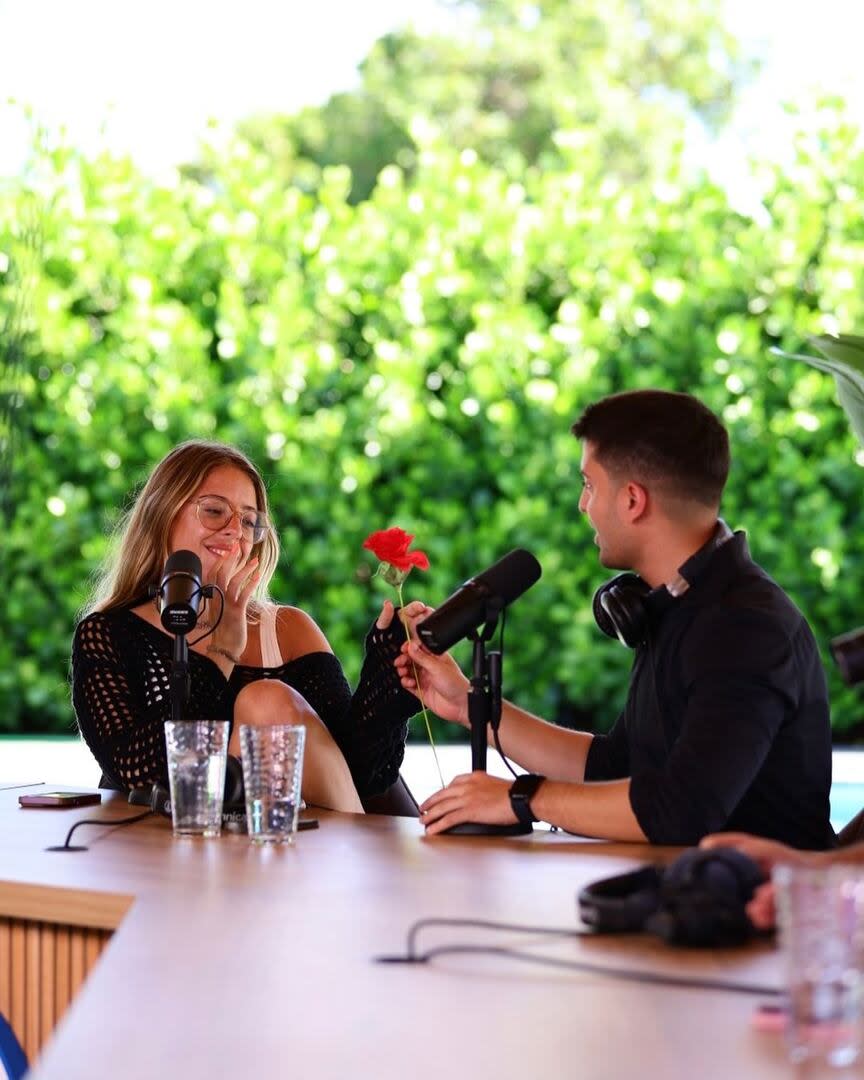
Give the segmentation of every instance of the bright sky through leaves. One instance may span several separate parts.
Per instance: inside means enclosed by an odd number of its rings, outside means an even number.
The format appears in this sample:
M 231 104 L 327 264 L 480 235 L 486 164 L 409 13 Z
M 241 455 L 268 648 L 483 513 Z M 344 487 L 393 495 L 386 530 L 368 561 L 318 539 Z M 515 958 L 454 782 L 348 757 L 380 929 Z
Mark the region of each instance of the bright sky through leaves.
M 145 168 L 156 169 L 194 157 L 197 141 L 212 116 L 230 123 L 257 111 L 292 111 L 357 83 L 356 67 L 377 37 L 411 20 L 418 29 L 446 28 L 455 16 L 431 0 L 317 0 L 311 4 L 294 0 L 248 0 L 243 4 L 194 0 L 153 0 L 145 5 L 118 4 L 115 0 L 80 0 L 72 5 L 55 0 L 0 0 L 0 104 L 10 97 L 33 106 L 37 116 L 51 126 L 65 124 L 73 141 L 87 149 L 105 138 L 114 147 L 131 152 Z M 813 100 L 816 85 L 846 97 L 855 116 L 864 117 L 864 81 L 857 52 L 861 0 L 822 0 L 818 6 L 798 0 L 727 0 L 729 25 L 765 61 L 763 76 L 745 92 L 731 132 L 713 147 L 694 135 L 693 150 L 731 190 L 737 185 L 749 150 L 782 154 L 788 128 L 779 104 L 791 98 Z M 23 158 L 28 132 L 0 109 L 0 173 L 15 172 Z

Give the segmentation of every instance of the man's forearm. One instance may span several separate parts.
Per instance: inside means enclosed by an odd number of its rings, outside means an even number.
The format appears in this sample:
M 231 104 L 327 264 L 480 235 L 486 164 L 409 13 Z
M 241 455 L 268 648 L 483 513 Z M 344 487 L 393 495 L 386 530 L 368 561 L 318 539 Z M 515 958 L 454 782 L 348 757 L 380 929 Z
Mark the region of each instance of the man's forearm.
M 531 800 L 531 810 L 537 818 L 578 834 L 617 841 L 644 842 L 648 840 L 633 812 L 629 798 L 630 779 L 585 783 L 566 783 L 549 779 L 541 785 Z
M 515 762 L 529 771 L 560 780 L 580 783 L 584 777 L 585 764 L 593 736 L 588 733 L 569 730 L 549 723 L 506 701 L 502 705 L 502 715 L 499 736 L 504 753 Z M 489 743 L 494 746 L 494 741 L 490 730 Z

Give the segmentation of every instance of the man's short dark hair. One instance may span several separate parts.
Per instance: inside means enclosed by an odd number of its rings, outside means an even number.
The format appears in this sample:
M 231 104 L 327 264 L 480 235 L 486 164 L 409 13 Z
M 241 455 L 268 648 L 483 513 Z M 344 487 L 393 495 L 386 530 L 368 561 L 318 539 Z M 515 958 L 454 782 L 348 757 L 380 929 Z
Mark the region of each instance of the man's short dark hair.
M 638 390 L 609 396 L 589 406 L 573 426 L 572 431 L 577 438 L 593 444 L 597 460 L 608 472 L 618 475 L 625 474 L 670 497 L 693 501 L 709 507 L 718 507 L 728 474 L 730 461 L 728 435 L 720 421 L 705 405 L 689 394 L 655 390 Z

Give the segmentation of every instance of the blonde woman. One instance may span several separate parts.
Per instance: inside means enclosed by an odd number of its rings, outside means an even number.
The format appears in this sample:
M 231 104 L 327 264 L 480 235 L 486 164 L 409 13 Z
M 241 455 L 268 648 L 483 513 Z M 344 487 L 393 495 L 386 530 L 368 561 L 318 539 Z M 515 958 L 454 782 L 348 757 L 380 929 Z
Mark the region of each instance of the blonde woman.
M 362 812 L 360 796 L 379 794 L 398 778 L 409 718 L 417 710 L 416 699 L 401 688 L 392 665 L 404 634 L 388 600 L 368 637 L 366 657 L 357 691 L 353 694 L 322 630 L 304 610 L 271 602 L 266 591 L 280 554 L 277 535 L 271 525 L 264 482 L 252 462 L 238 450 L 222 443 L 194 440 L 178 445 L 155 467 L 126 518 L 117 545 L 74 636 L 72 659 L 72 696 L 80 731 L 104 773 L 104 783 L 123 790 L 168 781 L 163 726 L 170 715 L 169 685 L 173 639 L 164 629 L 148 588 L 159 583 L 169 553 L 186 549 L 201 557 L 203 582 L 217 584 L 224 594 L 224 611 L 211 635 L 194 644 L 199 633 L 190 636 L 190 696 L 185 716 L 230 720 L 229 754 L 239 755 L 240 724 L 303 723 L 307 728 L 303 794 L 308 803 L 344 811 Z M 219 598 L 205 604 L 197 627 L 203 633 L 210 629 L 219 613 Z M 416 601 L 404 613 L 413 623 L 428 610 Z

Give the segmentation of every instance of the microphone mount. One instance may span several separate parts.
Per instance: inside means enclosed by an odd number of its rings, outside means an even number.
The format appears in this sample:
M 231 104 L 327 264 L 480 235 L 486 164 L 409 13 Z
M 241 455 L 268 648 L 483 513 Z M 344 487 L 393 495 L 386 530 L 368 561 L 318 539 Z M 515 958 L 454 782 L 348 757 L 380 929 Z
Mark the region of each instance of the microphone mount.
M 166 627 L 174 636 L 169 683 L 169 693 L 171 709 L 170 716 L 171 721 L 182 721 L 191 693 L 191 677 L 189 668 L 187 635 L 194 630 L 196 624 L 185 626 L 182 620 L 178 620 L 176 629 L 172 626 Z M 161 598 L 164 590 L 164 583 L 149 586 L 148 595 L 155 599 Z M 204 598 L 213 598 L 216 588 L 212 585 L 203 585 L 196 592 Z M 197 623 L 197 613 L 194 619 Z
M 467 695 L 471 741 L 472 771 L 486 772 L 488 733 L 490 729 L 497 732 L 501 720 L 502 700 L 502 656 L 499 650 L 486 652 L 486 644 L 493 637 L 500 616 L 506 605 L 503 598 L 488 594 L 485 601 L 485 623 L 467 635 L 473 644 L 473 662 L 471 688 Z M 448 834 L 463 835 L 501 835 L 508 836 L 523 835 L 532 832 L 532 825 L 519 822 L 501 825 L 472 822 L 463 822 L 443 831 Z

